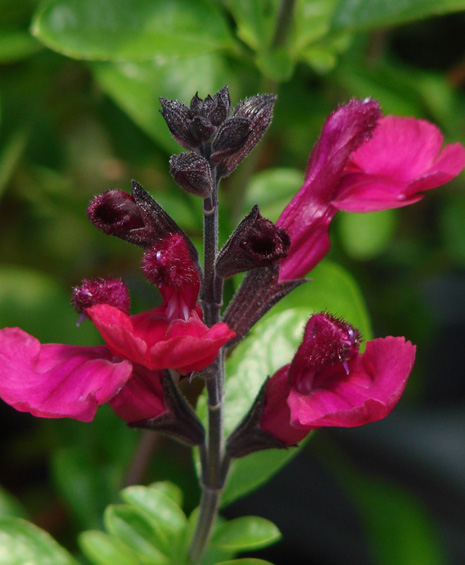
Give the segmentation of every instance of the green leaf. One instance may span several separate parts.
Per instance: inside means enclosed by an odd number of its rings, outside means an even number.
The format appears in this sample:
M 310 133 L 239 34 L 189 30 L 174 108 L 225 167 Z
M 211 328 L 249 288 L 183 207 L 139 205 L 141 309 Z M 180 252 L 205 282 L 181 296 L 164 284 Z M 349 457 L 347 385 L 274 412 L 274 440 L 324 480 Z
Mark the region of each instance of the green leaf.
M 335 315 L 340 316 L 360 330 L 365 340 L 372 339 L 372 330 L 369 315 L 360 289 L 356 281 L 348 271 L 339 265 L 325 258 L 310 274 L 310 281 L 293 291 L 276 305 L 262 320 L 266 320 L 277 312 L 293 308 L 308 308 L 309 315 L 326 310 Z
M 164 120 L 159 112 L 161 107 L 158 101 L 159 97 L 178 99 L 182 102 L 188 104 L 194 92 L 199 91 L 199 96 L 204 97 L 208 94 L 213 94 L 226 84 L 230 83 L 231 75 L 223 59 L 216 52 L 193 57 L 136 63 L 95 63 L 90 66 L 101 87 L 130 117 L 138 125 L 164 149 L 170 153 L 179 152 L 180 147 L 172 138 Z
M 341 316 L 360 330 L 365 339 L 371 339 L 371 331 L 369 319 L 360 291 L 352 277 L 341 267 L 325 260 L 312 271 L 312 280 L 292 292 L 284 299 L 253 328 L 249 337 L 238 346 L 227 363 L 225 422 L 226 433 L 230 433 L 248 410 L 266 377 L 291 361 L 297 348 L 301 341 L 304 325 L 312 313 L 327 310 L 334 314 Z M 222 499 L 222 504 L 227 504 L 253 490 L 265 482 L 293 457 L 298 453 L 298 448 L 291 448 L 287 450 L 267 450 L 233 461 Z
M 50 48 L 70 57 L 93 60 L 132 61 L 148 60 L 163 57 L 193 56 L 233 46 L 233 41 L 225 20 L 215 4 L 204 0 L 166 0 L 162 1 L 144 0 L 119 0 L 115 3 L 111 0 L 56 0 L 43 8 L 34 19 L 32 30 L 34 35 Z
M 304 176 L 301 170 L 289 168 L 271 168 L 255 174 L 251 179 L 249 183 L 244 202 L 243 212 L 247 213 L 253 205 L 259 203 L 261 214 L 272 221 L 276 221 L 283 210 L 302 185 Z
M 376 561 L 379 565 L 409 565 L 413 563 L 417 565 L 444 565 L 445 561 L 441 556 L 441 550 L 436 527 L 427 511 L 417 499 L 408 492 L 389 483 L 365 478 L 361 480 L 355 481 L 355 487 L 351 494 L 358 497 L 358 501 L 373 548 Z
M 50 276 L 36 270 L 13 266 L 3 266 L 0 275 L 0 318 L 3 326 L 20 327 L 45 342 L 60 342 L 80 344 L 94 334 L 94 329 L 84 323 L 80 328 L 76 328 L 77 315 L 69 303 L 69 294 Z
M 211 543 L 216 546 L 237 551 L 242 551 L 250 549 L 256 549 L 268 546 L 278 541 L 281 537 L 279 530 L 272 522 L 263 518 L 254 516 L 245 516 L 225 523 L 215 530 Z
M 337 225 L 341 242 L 348 253 L 354 258 L 366 260 L 371 259 L 377 256 L 385 250 L 390 241 L 396 225 L 397 216 L 395 210 L 387 210 L 385 211 L 376 212 L 365 214 L 346 213 L 339 215 Z
M 139 486 L 126 487 L 121 493 L 121 498 L 149 517 L 157 526 L 160 531 L 167 536 L 177 533 L 185 527 L 187 522 L 186 516 L 179 506 L 170 498 L 160 490 L 155 488 Z
M 104 519 L 107 530 L 126 545 L 129 548 L 134 551 L 143 558 L 148 560 L 153 565 L 168 565 L 170 561 L 166 555 L 159 548 L 159 546 L 165 547 L 166 543 L 150 522 L 135 509 L 124 505 L 110 505 L 105 512 Z
M 109 480 L 107 469 L 100 469 L 99 473 L 95 473 L 95 459 L 89 449 L 85 451 L 80 447 L 60 448 L 52 457 L 52 467 L 53 477 L 61 493 L 73 511 L 76 518 L 83 527 L 98 527 L 101 522 L 101 514 L 107 503 L 112 500 L 113 486 Z
M 275 27 L 275 23 L 279 7 L 279 0 L 255 0 L 252 2 L 249 0 L 226 0 L 226 5 L 234 17 L 237 28 L 237 34 L 239 38 L 256 51 L 258 51 L 269 46 Z
M 27 32 L 20 30 L 3 30 L 1 30 L 0 39 L 0 62 L 2 64 L 15 62 L 25 58 L 35 53 L 44 47 Z
M 244 557 L 241 559 L 234 559 L 231 561 L 222 561 L 219 563 L 214 564 L 216 565 L 272 565 L 271 561 L 266 561 L 263 559 L 256 559 L 253 557 Z
M 97 565 L 140 565 L 140 559 L 120 541 L 114 537 L 99 531 L 87 531 L 80 534 L 78 541 L 81 548 L 86 557 Z
M 77 565 L 77 563 L 68 552 L 57 543 L 49 534 L 27 521 L 17 518 L 1 518 L 0 523 L 0 565 L 23 565 L 27 563 L 38 565 Z
M 405 0 L 401 1 L 385 0 L 340 0 L 335 10 L 332 22 L 332 30 L 348 30 L 353 31 L 366 30 L 397 25 L 423 18 L 465 10 L 465 0 Z
M 149 485 L 150 488 L 158 491 L 164 494 L 180 507 L 181 507 L 183 500 L 183 493 L 181 489 L 175 484 L 170 481 L 159 481 Z
M 9 517 L 26 518 L 26 512 L 18 500 L 13 496 L 4 488 L 0 487 L 0 518 Z
M 11 176 L 15 170 L 26 146 L 29 135 L 27 128 L 19 128 L 10 135 L 3 146 L 0 155 L 0 197 L 1 197 Z

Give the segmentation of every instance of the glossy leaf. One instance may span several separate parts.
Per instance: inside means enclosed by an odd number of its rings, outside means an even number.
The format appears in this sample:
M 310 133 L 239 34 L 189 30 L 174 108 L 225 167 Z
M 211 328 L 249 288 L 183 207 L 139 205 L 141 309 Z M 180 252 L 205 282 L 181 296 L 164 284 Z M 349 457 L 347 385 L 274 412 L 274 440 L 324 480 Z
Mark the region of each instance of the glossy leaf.
M 172 500 L 176 505 L 181 506 L 183 501 L 183 493 L 181 489 L 175 484 L 170 481 L 159 481 L 149 485 L 150 489 L 154 489 L 163 494 Z
M 43 8 L 34 20 L 32 28 L 34 35 L 50 48 L 70 57 L 94 60 L 135 61 L 154 59 L 160 57 L 192 56 L 232 46 L 232 40 L 225 20 L 214 4 L 204 0 L 193 2 L 186 0 L 168 0 L 161 2 L 154 2 L 150 0 L 121 0 L 109 3 L 108 0 L 56 0 Z
M 159 530 L 167 536 L 177 533 L 186 526 L 186 516 L 179 506 L 170 498 L 160 490 L 155 488 L 139 486 L 126 487 L 121 493 L 121 498 L 149 517 L 152 521 L 156 523 Z
M 325 309 L 344 318 L 360 330 L 365 339 L 371 339 L 371 331 L 368 315 L 359 290 L 354 280 L 344 269 L 328 261 L 323 261 L 311 274 L 313 279 L 292 292 L 283 300 L 252 329 L 251 335 L 238 346 L 227 363 L 225 426 L 226 433 L 231 432 L 250 407 L 266 377 L 291 361 L 296 350 L 301 341 L 303 328 L 311 314 Z M 263 484 L 298 452 L 298 447 L 285 450 L 267 450 L 233 461 L 222 499 L 222 504 L 227 504 Z
M 256 173 L 251 179 L 249 183 L 245 198 L 243 212 L 248 213 L 254 204 L 259 204 L 261 215 L 275 222 L 285 207 L 297 192 L 301 186 L 304 178 L 304 172 L 297 169 L 287 168 L 272 168 Z
M 385 250 L 389 243 L 396 225 L 397 216 L 394 209 L 366 214 L 341 214 L 338 218 L 338 227 L 341 243 L 349 254 L 354 258 L 367 260 L 376 257 Z
M 332 30 L 348 30 L 352 31 L 367 30 L 401 24 L 423 18 L 455 12 L 465 9 L 465 0 L 403 0 L 402 2 L 389 0 L 340 0 L 334 12 L 332 23 Z
M 158 547 L 159 545 L 164 546 L 165 544 L 150 522 L 143 517 L 136 509 L 123 505 L 112 505 L 107 508 L 104 518 L 105 524 L 108 531 L 124 543 L 129 548 L 145 559 L 147 559 L 154 565 L 168 565 L 169 561 L 168 557 Z
M 140 565 L 140 560 L 138 556 L 129 549 L 120 541 L 114 537 L 102 532 L 93 530 L 84 532 L 79 536 L 79 545 L 86 556 L 90 561 L 96 565 L 128 565 Z
M 29 563 L 36 565 L 77 565 L 77 563 L 68 552 L 57 543 L 49 534 L 27 521 L 17 518 L 0 518 L 0 565 L 22 565 Z
M 272 544 L 278 541 L 281 537 L 279 530 L 272 522 L 263 518 L 254 516 L 244 516 L 225 523 L 216 530 L 211 541 L 212 545 L 234 550 L 239 551 L 258 549 Z

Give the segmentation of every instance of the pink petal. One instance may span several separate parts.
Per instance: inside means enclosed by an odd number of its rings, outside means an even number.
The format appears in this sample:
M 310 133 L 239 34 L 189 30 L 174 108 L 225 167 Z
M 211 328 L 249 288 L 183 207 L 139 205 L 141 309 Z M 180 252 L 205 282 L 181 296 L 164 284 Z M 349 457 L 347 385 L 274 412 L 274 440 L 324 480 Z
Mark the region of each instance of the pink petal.
M 111 407 L 119 417 L 128 422 L 136 422 L 156 417 L 164 413 L 166 410 L 163 399 L 163 390 L 161 380 L 163 372 L 159 371 L 150 371 L 141 366 L 135 366 L 133 376 L 121 390 L 109 403 Z
M 291 423 L 296 427 L 307 430 L 325 426 L 348 427 L 358 426 L 381 419 L 388 415 L 398 401 L 405 387 L 407 379 L 412 369 L 415 355 L 415 347 L 403 338 L 389 337 L 368 342 L 365 353 L 359 355 L 349 363 L 350 372 L 347 376 L 342 365 L 337 365 L 323 372 L 315 379 L 313 391 L 308 395 L 302 395 L 293 387 L 287 401 L 291 412 Z
M 420 200 L 422 196 L 419 192 L 438 187 L 450 181 L 465 167 L 465 148 L 459 144 L 447 145 L 440 153 L 443 137 L 438 128 L 432 124 L 423 120 L 388 116 L 381 120 L 372 138 L 357 149 L 348 162 L 337 188 L 336 195 L 332 203 L 337 209 L 352 212 L 367 212 L 405 206 Z
M 388 116 L 381 119 L 371 139 L 359 147 L 352 155 L 348 164 L 348 169 L 352 171 L 362 171 L 369 174 L 410 182 L 422 174 L 430 168 L 440 151 L 443 141 L 443 137 L 439 129 L 434 125 L 426 121 L 412 118 Z
M 375 127 L 380 115 L 379 106 L 372 100 L 359 101 L 353 100 L 347 104 L 340 107 L 331 114 L 324 125 L 321 135 L 311 154 L 308 162 L 304 184 L 285 209 L 278 220 L 277 225 L 286 229 L 291 238 L 291 247 L 288 257 L 281 261 L 280 280 L 288 280 L 302 277 L 318 263 L 329 248 L 328 226 L 336 210 L 330 205 L 336 196 L 335 192 L 339 179 L 350 156 L 356 148 L 370 136 Z
M 179 327 L 172 333 L 170 328 L 167 339 L 156 344 L 150 349 L 151 362 L 158 368 L 172 368 L 184 375 L 194 371 L 201 370 L 209 365 L 215 360 L 218 355 L 220 348 L 236 335 L 226 324 L 222 322 L 216 324 L 210 328 L 204 327 L 202 335 L 189 335 L 191 329 L 188 322 L 181 322 L 186 324 L 184 334 L 180 335 L 174 335 L 179 332 Z
M 115 354 L 129 359 L 152 370 L 174 369 L 183 374 L 204 368 L 213 362 L 222 346 L 235 336 L 235 332 L 229 329 L 225 323 L 219 323 L 209 328 L 201 321 L 196 311 L 192 311 L 188 320 L 170 320 L 159 315 L 165 310 L 161 307 L 133 316 L 128 316 L 110 305 L 98 305 L 86 310 L 104 338 L 109 348 Z
M 278 370 L 266 384 L 266 400 L 262 415 L 260 422 L 260 427 L 281 441 L 284 445 L 289 446 L 294 445 L 303 439 L 308 434 L 307 430 L 298 429 L 291 424 L 291 415 L 287 400 L 289 394 L 291 389 L 288 378 L 289 364 Z
M 95 414 L 97 407 L 113 398 L 129 379 L 132 373 L 132 365 L 129 361 L 115 360 L 109 350 L 105 346 L 88 347 L 54 344 L 41 344 L 37 339 L 18 328 L 5 328 L 0 331 L 0 397 L 17 410 L 30 413 L 36 416 L 53 418 L 68 417 L 83 421 L 91 421 Z
M 360 213 L 378 211 L 406 206 L 423 199 L 423 195 L 417 195 L 407 196 L 407 191 L 409 186 L 406 181 L 361 173 L 351 173 L 343 176 L 339 185 L 339 191 L 341 195 L 338 199 L 332 202 L 334 208 L 348 212 L 356 212 Z

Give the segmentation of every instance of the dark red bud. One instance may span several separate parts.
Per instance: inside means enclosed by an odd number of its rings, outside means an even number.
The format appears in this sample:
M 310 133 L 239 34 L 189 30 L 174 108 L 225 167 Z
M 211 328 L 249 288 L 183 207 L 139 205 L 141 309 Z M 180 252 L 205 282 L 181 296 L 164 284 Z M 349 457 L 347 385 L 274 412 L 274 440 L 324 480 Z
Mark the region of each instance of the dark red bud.
M 260 140 L 271 122 L 273 114 L 273 107 L 277 97 L 276 95 L 259 95 L 242 100 L 236 107 L 232 117 L 237 118 L 247 119 L 249 123 L 250 132 L 241 147 L 234 153 L 221 159 L 216 156 L 219 160 L 218 167 L 218 172 L 219 176 L 228 176 L 255 146 Z
M 159 98 L 162 108 L 161 113 L 166 122 L 171 133 L 177 142 L 185 148 L 190 150 L 195 148 L 198 144 L 197 138 L 193 136 L 190 125 L 193 114 L 189 108 L 176 100 Z
M 183 301 L 189 309 L 193 309 L 196 303 L 200 287 L 200 279 L 197 267 L 191 256 L 189 249 L 182 235 L 174 234 L 157 243 L 145 252 L 142 261 L 142 270 L 147 279 L 158 287 L 165 301 L 170 301 L 174 294 L 182 295 Z
M 108 235 L 115 235 L 119 236 L 127 231 L 140 228 L 144 226 L 143 218 L 139 209 L 132 196 L 121 190 L 109 190 L 95 197 L 90 203 L 87 211 L 89 218 L 94 225 Z
M 193 152 L 171 156 L 170 162 L 170 171 L 175 182 L 182 188 L 188 192 L 200 197 L 205 198 L 209 196 L 213 189 L 213 183 L 210 165 L 205 158 Z
M 306 326 L 302 343 L 299 347 L 289 369 L 289 381 L 303 394 L 309 394 L 313 388 L 315 379 L 320 372 L 337 364 L 343 364 L 348 372 L 347 362 L 353 358 L 358 352 L 360 343 L 362 339 L 360 331 L 347 322 L 328 313 L 324 312 L 311 316 Z
M 212 154 L 211 159 L 214 164 L 219 163 L 225 157 L 231 155 L 242 147 L 245 143 L 250 133 L 251 121 L 246 118 L 238 117 L 233 117 L 226 120 L 220 127 L 212 143 Z
M 258 206 L 254 206 L 251 212 L 243 219 L 219 254 L 216 266 L 217 274 L 225 279 L 238 273 L 261 267 L 270 265 L 287 256 L 290 246 L 290 239 L 286 231 L 260 215 Z
M 71 302 L 77 312 L 81 314 L 85 313 L 86 309 L 98 304 L 107 304 L 115 307 L 129 315 L 130 299 L 128 290 L 126 286 L 120 279 L 112 278 L 107 279 L 101 278 L 96 279 L 84 279 L 79 286 L 73 286 Z

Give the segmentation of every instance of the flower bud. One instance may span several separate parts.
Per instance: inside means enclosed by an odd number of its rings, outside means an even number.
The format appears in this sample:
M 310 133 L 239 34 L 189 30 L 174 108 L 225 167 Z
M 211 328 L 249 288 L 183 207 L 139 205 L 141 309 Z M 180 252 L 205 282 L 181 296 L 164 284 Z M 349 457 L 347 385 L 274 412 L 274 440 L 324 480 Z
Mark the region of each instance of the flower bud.
M 290 245 L 290 239 L 285 230 L 276 226 L 269 220 L 260 215 L 257 204 L 252 210 L 240 223 L 219 254 L 216 265 L 217 274 L 225 279 L 238 273 L 269 265 L 287 256 Z
M 107 304 L 115 307 L 129 315 L 130 301 L 129 293 L 125 284 L 120 279 L 112 278 L 107 279 L 101 278 L 95 279 L 84 279 L 79 286 L 73 287 L 72 292 L 71 304 L 73 305 L 78 313 L 83 314 L 89 308 L 97 304 Z
M 200 278 L 196 264 L 192 258 L 188 247 L 183 237 L 179 234 L 173 234 L 153 246 L 145 252 L 142 261 L 142 270 L 147 279 L 158 287 L 163 297 L 165 302 L 172 303 L 175 310 L 180 306 L 182 316 L 186 318 L 188 312 L 195 307 L 200 287 Z M 182 312 L 184 306 L 186 313 Z
M 219 125 L 225 121 L 229 114 L 230 108 L 230 102 L 228 88 L 229 87 L 225 86 L 213 96 L 208 95 L 203 101 L 196 93 L 192 99 L 189 107 L 175 100 L 171 100 L 160 98 L 162 108 L 161 112 L 169 128 L 171 133 L 178 143 L 187 149 L 192 150 L 204 143 L 209 142 L 214 135 Z
M 219 176 L 228 176 L 248 154 L 260 140 L 271 122 L 273 114 L 273 107 L 277 98 L 276 95 L 258 95 L 244 100 L 237 105 L 232 116 L 231 120 L 236 120 L 235 124 L 244 123 L 243 120 L 247 120 L 248 124 L 248 134 L 244 135 L 245 129 L 243 125 L 239 128 L 243 136 L 240 144 L 238 140 L 240 136 L 238 133 L 233 134 L 227 131 L 223 133 L 220 129 L 217 135 L 219 140 L 215 138 L 212 143 L 212 151 L 211 160 L 217 167 Z M 231 150 L 225 151 L 226 144 L 225 137 L 230 139 L 235 137 L 237 142 L 237 149 L 234 151 Z
M 170 162 L 170 171 L 175 182 L 183 189 L 197 196 L 204 198 L 208 197 L 211 193 L 213 188 L 213 183 L 210 166 L 207 160 L 203 157 L 193 152 L 171 156 Z
M 90 203 L 87 212 L 92 223 L 107 235 L 115 235 L 120 237 L 129 231 L 144 227 L 144 222 L 140 211 L 132 196 L 121 190 L 109 190 L 95 197 Z
M 195 261 L 197 257 L 197 252 L 193 244 L 176 223 L 143 188 L 140 184 L 132 180 L 132 194 L 130 195 L 120 190 L 111 190 L 96 196 L 90 203 L 88 209 L 88 217 L 94 225 L 105 233 L 116 236 L 133 244 L 146 248 L 176 233 L 183 236 Z
M 302 394 L 311 394 L 315 377 L 322 371 L 337 364 L 342 364 L 348 374 L 349 373 L 347 362 L 357 355 L 362 337 L 360 331 L 347 322 L 328 313 L 324 312 L 311 316 L 306 326 L 302 343 L 299 347 L 289 369 L 289 381 Z
M 162 108 L 161 113 L 166 122 L 171 133 L 177 142 L 188 150 L 194 149 L 198 145 L 197 140 L 191 132 L 191 125 L 192 113 L 188 107 L 176 100 L 159 98 Z

